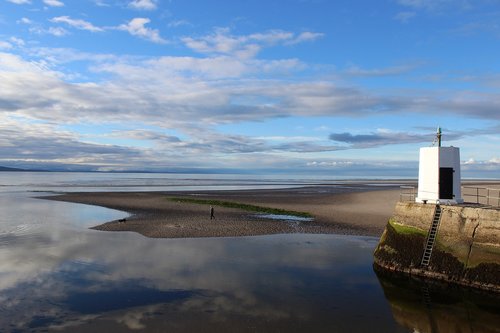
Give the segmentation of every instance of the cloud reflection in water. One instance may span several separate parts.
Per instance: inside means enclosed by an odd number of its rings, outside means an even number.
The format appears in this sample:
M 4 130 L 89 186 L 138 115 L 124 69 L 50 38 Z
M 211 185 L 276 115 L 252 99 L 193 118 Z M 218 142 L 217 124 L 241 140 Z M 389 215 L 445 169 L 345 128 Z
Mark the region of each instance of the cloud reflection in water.
M 94 207 L 27 198 L 20 195 L 2 194 L 1 203 L 4 214 L 0 221 L 0 331 L 22 330 L 95 331 L 154 330 L 201 331 L 312 331 L 362 332 L 377 326 L 381 331 L 406 332 L 394 321 L 377 279 L 371 269 L 372 251 L 378 241 L 374 238 L 300 234 L 234 238 L 170 239 L 149 239 L 133 233 L 109 233 L 85 229 L 90 225 L 82 219 L 98 216 L 104 221 L 122 217 L 123 213 Z

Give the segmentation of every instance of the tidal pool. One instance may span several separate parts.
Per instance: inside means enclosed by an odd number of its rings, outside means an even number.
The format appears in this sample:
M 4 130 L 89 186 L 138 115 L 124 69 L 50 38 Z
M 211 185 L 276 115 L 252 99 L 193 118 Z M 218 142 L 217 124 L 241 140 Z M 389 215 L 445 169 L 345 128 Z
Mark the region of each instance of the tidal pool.
M 0 332 L 40 332 L 44 331 L 67 332 L 137 332 L 146 331 L 203 332 L 412 332 L 425 332 L 414 319 L 423 315 L 412 310 L 420 305 L 427 306 L 425 301 L 403 307 L 395 295 L 412 295 L 411 300 L 418 299 L 411 284 L 387 282 L 378 279 L 372 268 L 372 254 L 378 239 L 371 237 L 296 234 L 232 238 L 172 239 L 149 239 L 137 234 L 125 232 L 102 232 L 87 229 L 92 225 L 124 217 L 125 213 L 97 207 L 29 198 L 30 193 L 0 193 Z M 492 300 L 486 309 L 479 307 L 475 315 L 481 314 L 495 325 L 498 302 Z M 402 314 L 416 314 L 407 321 Z M 460 302 L 453 302 L 453 313 Z M 480 327 L 473 332 L 481 332 Z

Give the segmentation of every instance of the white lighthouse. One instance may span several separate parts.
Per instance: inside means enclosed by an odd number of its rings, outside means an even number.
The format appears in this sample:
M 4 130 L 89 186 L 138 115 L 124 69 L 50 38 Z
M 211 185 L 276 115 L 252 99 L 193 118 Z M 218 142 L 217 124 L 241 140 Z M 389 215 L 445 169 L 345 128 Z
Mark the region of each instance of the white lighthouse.
M 464 202 L 461 193 L 460 155 L 459 148 L 455 147 L 441 147 L 441 129 L 438 127 L 436 139 L 437 141 L 437 146 L 431 147 L 420 148 L 418 188 L 418 193 L 415 202 L 426 203 L 456 204 Z

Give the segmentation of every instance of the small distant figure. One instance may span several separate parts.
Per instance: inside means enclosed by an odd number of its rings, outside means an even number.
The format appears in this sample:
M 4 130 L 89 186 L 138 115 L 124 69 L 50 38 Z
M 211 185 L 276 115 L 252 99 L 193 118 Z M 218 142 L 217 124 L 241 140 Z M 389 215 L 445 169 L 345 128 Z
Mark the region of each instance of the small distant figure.
M 211 221 L 213 219 L 215 219 L 214 213 L 214 209 L 213 206 L 210 206 L 210 217 Z

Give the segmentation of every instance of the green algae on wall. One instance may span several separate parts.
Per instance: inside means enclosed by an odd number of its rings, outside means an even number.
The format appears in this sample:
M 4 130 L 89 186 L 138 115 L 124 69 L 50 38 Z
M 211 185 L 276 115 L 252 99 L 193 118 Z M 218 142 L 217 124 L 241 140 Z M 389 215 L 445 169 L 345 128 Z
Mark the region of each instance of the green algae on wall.
M 435 205 L 427 204 L 400 202 L 396 206 L 393 216 L 389 221 L 374 254 L 375 265 L 390 270 L 432 277 L 467 285 L 500 291 L 500 210 L 476 207 L 458 206 L 441 206 L 442 213 L 437 235 L 430 262 L 426 268 L 420 266 L 427 236 L 434 214 Z
M 407 268 L 416 267 L 420 262 L 422 254 L 422 250 L 425 240 L 425 231 L 419 228 L 398 223 L 392 217 L 388 223 L 379 243 L 375 251 L 375 259 L 376 263 L 379 261 L 391 267 L 395 270 L 400 270 Z

